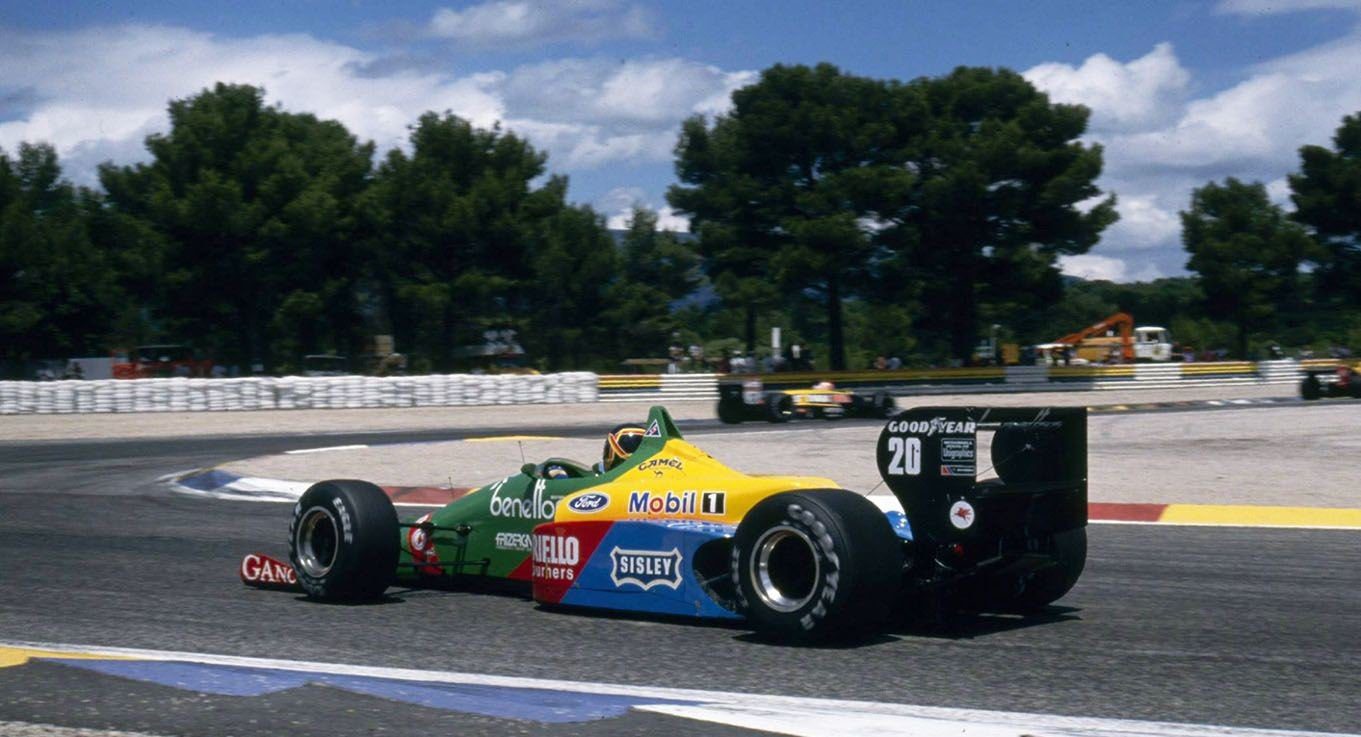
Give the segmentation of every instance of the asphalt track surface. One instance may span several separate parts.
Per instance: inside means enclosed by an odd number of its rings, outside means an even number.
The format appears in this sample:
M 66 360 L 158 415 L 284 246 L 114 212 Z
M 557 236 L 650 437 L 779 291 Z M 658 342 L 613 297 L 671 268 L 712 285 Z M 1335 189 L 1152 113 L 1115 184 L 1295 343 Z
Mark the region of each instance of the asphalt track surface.
M 915 623 L 853 647 L 797 648 L 769 643 L 739 627 L 545 611 L 523 597 L 467 592 L 395 591 L 384 604 L 324 607 L 291 594 L 245 590 L 233 574 L 242 554 L 256 549 L 282 556 L 289 506 L 181 498 L 155 482 L 163 474 L 297 447 L 297 436 L 274 437 L 9 443 L 0 447 L 0 640 L 129 647 L 572 680 L 1246 727 L 1361 732 L 1361 537 L 1354 531 L 1093 525 L 1087 569 L 1075 590 L 1042 618 L 978 617 L 944 627 Z M 313 685 L 255 697 L 212 696 L 106 676 L 44 661 L 0 670 L 0 721 L 173 734 L 554 734 L 747 734 L 741 729 L 640 712 L 601 721 L 548 725 L 428 709 Z M 328 442 L 409 442 L 479 434 L 467 427 L 456 432 L 370 433 L 328 437 Z M 571 436 L 596 430 L 544 426 L 524 431 Z

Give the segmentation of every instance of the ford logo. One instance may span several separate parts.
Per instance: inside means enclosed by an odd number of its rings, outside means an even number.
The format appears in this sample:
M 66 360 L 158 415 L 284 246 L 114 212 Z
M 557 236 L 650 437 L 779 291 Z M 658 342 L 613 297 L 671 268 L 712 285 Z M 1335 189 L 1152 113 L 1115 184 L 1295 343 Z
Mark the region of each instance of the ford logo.
M 597 492 L 591 492 L 576 497 L 570 500 L 567 504 L 568 508 L 579 513 L 592 513 L 600 511 L 606 508 L 609 504 L 609 498 L 606 494 Z

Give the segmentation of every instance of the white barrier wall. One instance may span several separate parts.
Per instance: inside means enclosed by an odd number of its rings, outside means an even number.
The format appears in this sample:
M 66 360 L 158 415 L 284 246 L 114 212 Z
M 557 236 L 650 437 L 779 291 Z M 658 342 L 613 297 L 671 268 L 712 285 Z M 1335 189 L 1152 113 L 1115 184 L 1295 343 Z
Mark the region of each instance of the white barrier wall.
M 0 381 L 0 414 L 32 414 L 200 411 L 241 411 L 275 409 L 318 409 L 593 402 L 598 400 L 597 376 L 587 371 L 541 375 L 439 375 L 400 377 L 257 377 L 230 379 L 191 379 L 187 378 L 38 382 Z

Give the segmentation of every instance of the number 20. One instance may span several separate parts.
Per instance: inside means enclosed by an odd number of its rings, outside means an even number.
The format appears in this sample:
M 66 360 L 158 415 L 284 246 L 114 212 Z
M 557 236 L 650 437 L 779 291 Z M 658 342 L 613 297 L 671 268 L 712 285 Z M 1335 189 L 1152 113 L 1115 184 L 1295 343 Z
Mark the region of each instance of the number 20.
M 906 438 L 898 436 L 889 436 L 887 443 L 887 447 L 892 456 L 888 465 L 887 471 L 889 475 L 916 475 L 920 474 L 921 452 L 921 439 L 914 437 Z

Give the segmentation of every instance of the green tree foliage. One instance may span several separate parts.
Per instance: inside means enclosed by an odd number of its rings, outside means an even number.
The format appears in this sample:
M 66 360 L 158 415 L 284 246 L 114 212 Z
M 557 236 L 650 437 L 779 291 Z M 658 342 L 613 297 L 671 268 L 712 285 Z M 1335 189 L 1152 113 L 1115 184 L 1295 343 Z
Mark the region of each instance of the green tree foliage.
M 777 65 L 764 71 L 759 82 L 733 93 L 733 110 L 710 125 L 698 117 L 685 122 L 677 149 L 677 174 L 682 183 L 667 194 L 671 204 L 690 216 L 701 237 L 701 252 L 709 261 L 710 274 L 721 297 L 745 309 L 747 348 L 754 349 L 756 315 L 775 299 L 777 285 L 794 294 L 806 293 L 823 303 L 826 314 L 831 367 L 845 367 L 842 300 L 856 293 L 874 244 L 859 221 L 868 194 L 893 174 L 888 168 L 872 166 L 885 160 L 884 147 L 892 144 L 894 130 L 884 114 L 890 103 L 888 86 L 876 81 L 847 75 L 829 63 L 814 67 Z
M 564 207 L 540 224 L 531 249 L 532 282 L 527 288 L 530 297 L 524 344 L 528 354 L 538 357 L 543 366 L 554 370 L 595 368 L 611 363 L 614 327 L 606 317 L 611 305 L 608 294 L 619 267 L 619 257 L 613 242 L 600 217 L 590 207 Z M 565 186 L 563 180 L 555 180 L 553 187 Z
M 259 360 L 267 367 L 296 365 L 302 353 L 327 348 L 345 350 L 357 345 L 360 324 L 353 280 L 355 228 L 354 201 L 367 185 L 373 147 L 359 143 L 341 124 L 266 106 L 260 88 L 219 83 L 212 89 L 169 105 L 170 132 L 146 138 L 152 162 L 129 167 L 103 166 L 99 174 L 113 212 L 151 226 L 165 241 L 156 305 L 167 339 L 194 339 L 214 355 L 244 366 Z M 154 269 L 155 241 L 139 224 L 116 219 L 118 225 L 148 245 L 132 259 L 134 270 Z
M 1296 211 L 1292 217 L 1310 228 L 1324 248 L 1317 273 L 1317 284 L 1321 296 L 1352 306 L 1361 306 L 1361 112 L 1344 118 L 1333 138 L 1334 149 L 1313 145 L 1300 148 L 1301 171 L 1289 177 Z
M 537 284 L 536 277 L 565 252 L 575 253 L 604 237 L 604 229 L 591 214 L 567 212 L 565 179 L 554 177 L 537 187 L 534 181 L 543 174 L 546 157 L 521 138 L 498 129 L 482 130 L 455 116 L 426 113 L 411 130 L 411 154 L 396 150 L 389 152 L 364 200 L 363 212 L 369 235 L 368 249 L 380 295 L 398 344 L 429 357 L 435 368 L 446 369 L 455 366 L 458 346 L 476 343 L 485 328 L 525 327 L 528 314 L 541 302 L 542 290 L 561 288 L 561 280 L 576 278 L 570 265 L 562 262 L 551 283 Z M 591 263 L 583 270 L 599 278 L 600 263 Z M 582 232 L 583 218 L 590 221 L 591 235 Z M 564 317 L 537 324 L 563 324 Z
M 23 375 L 21 362 L 33 359 L 86 355 L 100 350 L 120 297 L 108 254 L 92 243 L 85 214 L 94 204 L 94 194 L 78 190 L 61 178 L 59 159 L 51 145 L 20 144 L 15 160 L 0 151 L 0 356 L 10 368 L 8 372 Z
M 934 334 L 948 343 L 950 354 L 964 360 L 972 352 L 979 326 L 1052 303 L 1061 294 L 1057 257 L 1087 252 L 1103 230 L 1117 219 L 1113 195 L 1087 207 L 1100 193 L 1094 183 L 1103 168 L 1101 147 L 1079 143 L 1089 115 L 1085 107 L 1052 103 L 1016 72 L 962 67 L 942 78 L 916 80 L 902 91 L 925 105 L 918 131 L 902 145 L 907 168 L 914 176 L 906 192 L 885 198 L 879 214 L 907 232 L 901 252 L 920 281 L 922 313 L 915 323 L 927 339 Z
M 615 328 L 615 342 L 621 357 L 654 357 L 664 355 L 671 335 L 680 325 L 672 304 L 693 292 L 699 283 L 698 256 L 693 246 L 683 242 L 673 233 L 656 230 L 657 214 L 642 208 L 635 208 L 621 244 L 621 266 L 618 279 L 610 289 L 607 319 Z
M 733 93 L 733 111 L 708 125 L 699 117 L 686 122 L 677 148 L 679 185 L 668 193 L 671 203 L 694 218 L 720 297 L 745 303 L 749 325 L 769 298 L 773 275 L 787 293 L 812 295 L 824 302 L 832 368 L 844 366 L 841 306 L 845 298 L 860 296 L 901 305 L 920 300 L 917 330 L 947 346 L 951 355 L 968 358 L 980 323 L 1052 302 L 1061 294 L 1057 256 L 1086 252 L 1116 217 L 1113 196 L 1087 207 L 1100 193 L 1093 183 L 1101 171 L 1101 148 L 1078 143 L 1089 115 L 1084 107 L 1054 104 L 1013 71 L 962 68 L 945 77 L 902 84 L 854 77 L 824 63 L 816 68 L 773 66 L 758 83 Z
M 1236 355 L 1246 358 L 1250 333 L 1273 326 L 1277 311 L 1299 307 L 1299 269 L 1302 263 L 1315 257 L 1316 245 L 1300 226 L 1290 221 L 1279 207 L 1270 202 L 1262 183 L 1243 183 L 1231 177 L 1221 184 L 1211 182 L 1193 191 L 1189 210 L 1181 212 L 1184 244 L 1190 256 L 1186 268 L 1196 273 L 1205 297 L 1205 310 L 1211 316 L 1231 322 L 1236 328 Z

